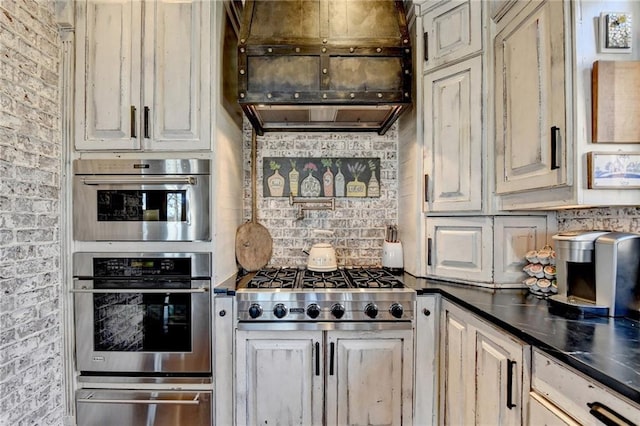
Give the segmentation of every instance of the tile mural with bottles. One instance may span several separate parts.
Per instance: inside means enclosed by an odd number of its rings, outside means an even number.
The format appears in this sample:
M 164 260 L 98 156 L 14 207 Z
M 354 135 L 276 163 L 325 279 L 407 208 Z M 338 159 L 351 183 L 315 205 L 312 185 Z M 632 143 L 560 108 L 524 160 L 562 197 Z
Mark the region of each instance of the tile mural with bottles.
M 380 158 L 306 158 L 264 157 L 263 162 L 263 197 L 287 197 L 291 195 L 301 197 L 380 197 Z

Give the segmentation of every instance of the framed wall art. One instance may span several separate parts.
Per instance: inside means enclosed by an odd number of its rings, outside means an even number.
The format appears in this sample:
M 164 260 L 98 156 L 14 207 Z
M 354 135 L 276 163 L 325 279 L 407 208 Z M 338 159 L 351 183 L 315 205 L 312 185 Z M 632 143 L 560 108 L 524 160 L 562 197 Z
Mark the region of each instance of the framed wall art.
M 591 152 L 587 154 L 588 189 L 602 189 L 606 188 L 623 189 L 636 189 L 640 188 L 640 153 L 602 153 Z
M 265 157 L 263 161 L 263 179 L 264 197 L 289 197 L 289 195 L 304 197 L 380 197 L 380 158 L 299 158 Z

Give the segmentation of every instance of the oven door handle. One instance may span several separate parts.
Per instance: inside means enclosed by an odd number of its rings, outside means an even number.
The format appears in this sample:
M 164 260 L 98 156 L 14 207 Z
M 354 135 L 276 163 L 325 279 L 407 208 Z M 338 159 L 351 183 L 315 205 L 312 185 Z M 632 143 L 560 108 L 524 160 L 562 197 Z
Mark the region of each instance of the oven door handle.
M 197 181 L 196 177 L 192 176 L 169 177 L 161 176 L 148 176 L 144 177 L 118 177 L 114 178 L 96 177 L 86 177 L 82 179 L 83 185 L 142 185 L 149 184 L 153 185 L 164 184 L 178 184 L 195 185 Z
M 77 402 L 87 403 L 104 404 L 137 404 L 152 405 L 159 404 L 182 405 L 200 405 L 199 394 L 197 394 L 194 399 L 190 400 L 155 400 L 133 399 L 95 399 L 90 397 L 86 398 L 78 398 Z
M 209 291 L 209 289 L 204 287 L 192 289 L 167 289 L 169 288 L 161 289 L 87 289 L 83 288 L 79 289 L 71 289 L 70 293 L 89 293 L 94 294 L 98 293 L 103 294 L 164 294 L 168 293 L 177 294 L 186 294 L 205 293 Z

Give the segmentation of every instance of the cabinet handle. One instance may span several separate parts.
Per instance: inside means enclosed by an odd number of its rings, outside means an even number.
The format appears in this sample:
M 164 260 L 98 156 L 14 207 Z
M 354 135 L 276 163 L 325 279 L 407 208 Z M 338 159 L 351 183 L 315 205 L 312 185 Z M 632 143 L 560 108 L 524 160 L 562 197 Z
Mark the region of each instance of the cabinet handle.
M 334 375 L 334 358 L 335 348 L 335 344 L 336 343 L 332 342 L 330 344 L 330 358 L 329 373 L 330 375 Z
M 320 343 L 316 341 L 315 346 L 316 357 L 315 362 L 315 374 L 316 376 L 320 376 Z
M 148 139 L 150 137 L 149 134 L 149 116 L 150 108 L 146 106 L 144 108 L 144 138 Z
M 513 372 L 516 362 L 511 360 L 507 359 L 507 393 L 506 397 L 507 401 L 507 409 L 511 409 L 517 406 L 512 401 L 513 397 Z
M 430 266 L 432 265 L 432 238 L 428 238 L 427 241 L 427 265 Z
M 560 128 L 556 126 L 552 126 L 551 129 L 551 167 L 550 165 L 551 170 L 559 169 L 558 161 L 557 156 L 558 140 L 560 132 Z
M 130 137 L 132 138 L 136 138 L 136 107 L 132 105 L 130 108 Z
M 587 405 L 590 409 L 590 414 L 597 418 L 601 422 L 608 426 L 637 426 L 637 425 L 619 414 L 610 408 L 603 404 L 599 402 L 595 402 L 591 403 L 587 403 Z
M 424 60 L 427 61 L 428 61 L 428 32 L 424 32 L 423 34 L 424 48 Z
M 430 175 L 426 174 L 424 176 L 424 193 L 425 203 L 429 202 L 429 189 L 428 191 L 429 185 L 429 176 Z

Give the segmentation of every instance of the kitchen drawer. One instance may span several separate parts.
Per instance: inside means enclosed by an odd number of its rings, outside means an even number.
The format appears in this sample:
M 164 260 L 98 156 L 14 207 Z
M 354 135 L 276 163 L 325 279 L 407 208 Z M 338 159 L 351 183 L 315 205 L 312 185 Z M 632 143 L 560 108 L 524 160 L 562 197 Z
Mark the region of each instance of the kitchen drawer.
M 640 419 L 640 406 L 580 373 L 542 353 L 534 350 L 532 361 L 532 369 L 531 386 L 534 391 L 555 405 L 572 418 L 585 425 L 602 425 L 601 421 L 596 418 L 596 414 L 591 414 L 589 405 L 595 403 L 593 407 L 599 406 L 597 411 L 607 416 L 616 416 L 625 418 L 628 424 L 632 424 Z

